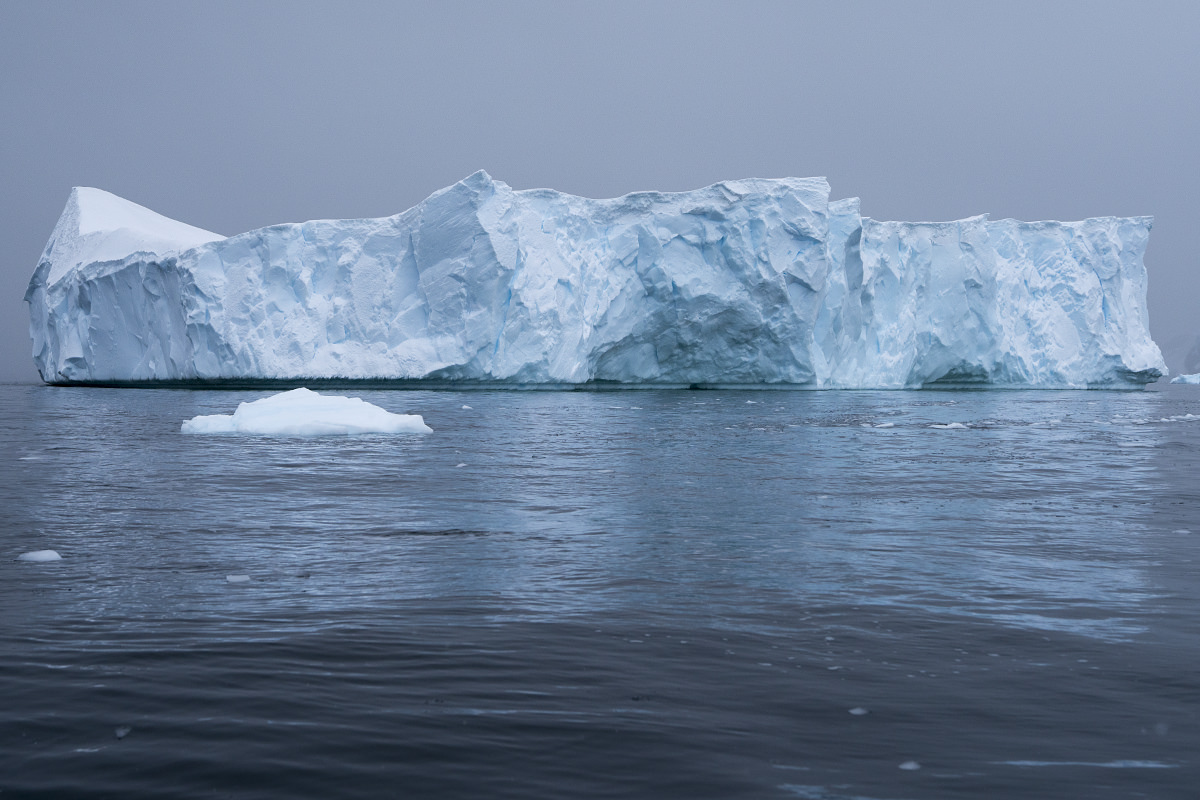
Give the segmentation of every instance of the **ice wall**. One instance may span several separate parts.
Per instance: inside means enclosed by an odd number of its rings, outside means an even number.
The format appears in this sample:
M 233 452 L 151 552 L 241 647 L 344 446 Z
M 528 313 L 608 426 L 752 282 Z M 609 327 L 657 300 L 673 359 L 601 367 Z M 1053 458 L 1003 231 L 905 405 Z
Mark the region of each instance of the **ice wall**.
M 744 180 L 673 194 L 648 192 L 597 201 L 548 190 L 515 191 L 481 171 L 394 217 L 278 225 L 222 239 L 95 190 L 75 189 L 27 291 L 36 364 L 48 383 L 86 383 L 236 379 L 395 379 L 547 385 L 610 382 L 632 385 L 774 385 L 819 388 L 895 388 L 947 384 L 1050 387 L 1139 386 L 1166 371 L 1148 330 L 1143 259 L 1150 218 L 1028 223 L 977 217 L 950 223 L 880 222 L 860 217 L 857 199 L 830 203 L 825 179 Z

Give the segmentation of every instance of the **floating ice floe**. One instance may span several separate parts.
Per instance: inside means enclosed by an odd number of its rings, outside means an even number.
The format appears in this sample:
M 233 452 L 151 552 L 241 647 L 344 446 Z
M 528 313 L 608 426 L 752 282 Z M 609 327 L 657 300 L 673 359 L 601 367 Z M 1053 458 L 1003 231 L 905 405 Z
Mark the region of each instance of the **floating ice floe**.
M 1177 384 L 1200 385 L 1200 373 L 1193 374 L 1182 374 L 1175 377 L 1169 382 L 1172 384 Z
M 956 422 L 945 424 L 933 424 L 929 427 L 936 429 L 947 430 L 963 430 L 968 429 L 968 426 L 964 424 Z
M 227 575 L 225 580 L 229 583 L 244 583 L 250 581 L 250 577 L 247 575 L 241 574 L 243 575 Z
M 48 562 L 61 560 L 62 556 L 54 550 L 41 550 L 27 552 L 20 555 L 17 560 L 31 562 Z
M 305 388 L 299 388 L 255 401 L 241 403 L 232 415 L 201 415 L 184 422 L 181 428 L 183 433 L 206 434 L 227 434 L 231 433 L 286 436 L 346 435 L 372 433 L 432 433 L 420 415 L 395 414 L 357 398 L 321 395 Z

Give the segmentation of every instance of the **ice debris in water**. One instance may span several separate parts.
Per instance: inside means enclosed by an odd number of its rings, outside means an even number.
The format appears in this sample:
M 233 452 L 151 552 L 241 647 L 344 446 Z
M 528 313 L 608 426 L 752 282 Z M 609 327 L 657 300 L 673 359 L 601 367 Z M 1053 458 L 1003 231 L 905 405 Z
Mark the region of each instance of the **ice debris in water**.
M 850 715 L 861 716 L 866 715 L 870 712 L 866 708 L 860 707 L 856 707 L 849 710 Z
M 184 422 L 181 429 L 183 433 L 206 434 L 221 434 L 230 433 L 289 436 L 343 435 L 373 433 L 427 433 L 432 431 L 419 415 L 405 415 L 395 414 L 357 398 L 321 395 L 304 387 L 254 401 L 240 403 L 233 415 L 201 415 Z
M 929 427 L 933 428 L 945 430 L 963 430 L 968 429 L 968 426 L 964 424 L 956 422 L 945 424 L 933 424 Z
M 56 550 L 44 550 L 32 551 L 21 554 L 17 560 L 29 562 L 48 562 L 61 560 L 61 556 Z
M 393 217 L 274 225 L 227 238 L 188 226 L 98 189 L 73 189 L 27 288 L 35 363 L 50 383 L 349 378 L 528 384 L 787 385 L 815 388 L 899 388 L 928 386 L 1141 387 L 1167 370 L 1149 331 L 1143 258 L 1153 220 L 1148 217 L 1102 217 L 1077 222 L 993 220 L 980 216 L 939 223 L 884 222 L 861 217 L 858 199 L 832 200 L 825 178 L 747 179 L 680 193 L 643 192 L 598 201 L 546 189 L 518 191 L 480 171 Z
M 120 726 L 114 729 L 114 737 L 119 740 L 124 738 L 132 732 L 132 727 L 128 726 Z
M 1179 384 L 1200 385 L 1200 373 L 1193 374 L 1182 374 L 1175 377 L 1169 382 L 1173 384 Z
M 230 583 L 242 583 L 249 582 L 250 578 L 248 575 L 241 574 L 241 575 L 226 575 L 226 581 Z
M 919 763 L 913 760 L 909 760 L 899 765 L 899 769 L 906 770 L 918 770 L 922 767 Z

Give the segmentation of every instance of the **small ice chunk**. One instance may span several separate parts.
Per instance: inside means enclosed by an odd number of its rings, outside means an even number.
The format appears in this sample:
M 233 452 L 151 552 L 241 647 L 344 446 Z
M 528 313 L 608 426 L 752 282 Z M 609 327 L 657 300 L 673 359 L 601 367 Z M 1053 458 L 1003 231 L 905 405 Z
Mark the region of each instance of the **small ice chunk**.
M 124 738 L 132 732 L 132 728 L 129 726 L 120 726 L 114 729 L 114 737 L 119 740 Z
M 54 550 L 41 550 L 27 552 L 20 555 L 17 560 L 31 562 L 48 562 L 61 560 L 62 556 Z
M 968 429 L 968 426 L 964 424 L 956 422 L 952 422 L 947 424 L 933 424 L 929 427 L 936 429 L 949 430 L 963 430 Z
M 226 575 L 226 581 L 230 583 L 240 583 L 249 582 L 250 578 L 248 575 L 243 574 L 239 575 Z
M 230 433 L 287 436 L 345 435 L 371 433 L 427 433 L 433 430 L 425 425 L 421 416 L 395 414 L 357 398 L 338 396 L 323 396 L 304 387 L 246 403 L 241 403 L 232 415 L 201 415 L 184 422 L 181 428 L 183 433 L 204 434 L 226 434 Z
M 469 405 L 465 405 L 465 404 L 460 407 L 464 410 L 473 410 L 471 406 Z
M 456 468 L 461 468 L 467 466 L 467 464 L 465 463 L 458 463 L 456 466 Z
M 870 712 L 866 708 L 860 707 L 856 707 L 849 710 L 850 715 L 861 716 L 866 715 Z
M 1169 382 L 1172 384 L 1177 384 L 1200 385 L 1200 373 L 1193 374 L 1182 374 L 1175 377 Z
M 913 760 L 909 760 L 899 765 L 899 769 L 912 771 L 914 770 L 918 770 L 922 767 L 919 763 Z
M 891 428 L 895 427 L 895 422 L 882 422 L 884 423 L 879 423 L 874 426 L 876 428 Z

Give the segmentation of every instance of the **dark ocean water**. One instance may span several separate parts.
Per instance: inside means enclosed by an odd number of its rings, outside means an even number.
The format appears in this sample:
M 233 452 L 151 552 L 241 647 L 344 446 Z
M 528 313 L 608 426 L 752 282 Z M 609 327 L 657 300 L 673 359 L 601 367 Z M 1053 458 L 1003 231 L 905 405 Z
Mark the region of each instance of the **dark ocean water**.
M 0 385 L 0 797 L 867 798 L 1191 798 L 1200 795 L 1200 426 L 1200 388 L 1164 385 L 1145 392 L 346 392 L 397 412 L 422 413 L 434 434 L 311 439 L 185 436 L 178 425 L 195 414 L 225 413 L 265 392 L 82 389 Z M 51 564 L 15 561 L 22 552 L 53 548 L 64 558 Z

